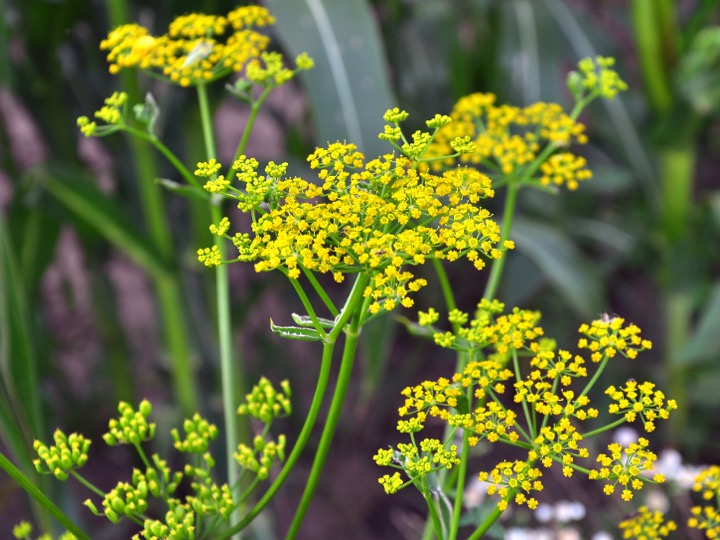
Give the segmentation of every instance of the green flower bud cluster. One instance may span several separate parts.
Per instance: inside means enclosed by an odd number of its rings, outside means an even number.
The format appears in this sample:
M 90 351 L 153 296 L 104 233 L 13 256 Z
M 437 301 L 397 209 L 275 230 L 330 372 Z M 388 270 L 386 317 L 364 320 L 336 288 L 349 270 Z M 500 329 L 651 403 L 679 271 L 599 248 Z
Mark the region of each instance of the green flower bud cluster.
M 196 412 L 191 419 L 186 419 L 183 424 L 183 429 L 185 433 L 185 439 L 181 440 L 179 433 L 177 429 L 172 429 L 171 434 L 176 449 L 182 452 L 189 453 L 202 454 L 207 452 L 211 441 L 217 438 L 219 432 L 217 427 L 213 424 L 204 419 Z
M 151 540 L 163 540 L 167 539 L 180 540 L 193 540 L 196 538 L 195 521 L 196 516 L 188 504 L 181 504 L 172 499 L 171 509 L 167 511 L 164 522 L 157 520 L 145 520 L 143 529 L 140 533 L 133 536 L 131 540 L 138 540 L 142 539 Z
M 148 423 L 147 418 L 152 413 L 152 407 L 148 400 L 142 400 L 136 412 L 131 405 L 125 402 L 120 402 L 118 406 L 118 411 L 120 415 L 118 419 L 111 419 L 109 422 L 109 432 L 102 436 L 105 442 L 110 446 L 115 446 L 119 444 L 129 444 L 138 445 L 144 441 L 148 441 L 154 438 L 156 425 L 153 423 Z
M 280 435 L 277 442 L 271 441 L 266 441 L 262 435 L 256 435 L 253 441 L 253 448 L 243 444 L 238 445 L 238 451 L 233 455 L 242 468 L 256 473 L 260 480 L 264 480 L 268 478 L 271 467 L 275 461 L 284 461 L 285 457 L 286 439 L 285 435 Z
M 267 378 L 262 377 L 249 394 L 246 395 L 246 402 L 238 407 L 237 413 L 240 415 L 249 415 L 258 419 L 267 424 L 271 423 L 273 419 L 280 417 L 288 416 L 291 411 L 291 405 L 290 401 L 291 393 L 289 382 L 285 380 L 280 383 L 281 391 L 276 390 Z
M 33 529 L 31 524 L 25 521 L 22 521 L 12 529 L 13 537 L 18 540 L 32 540 L 32 533 Z M 65 532 L 58 537 L 58 540 L 76 540 L 76 536 L 69 532 Z M 53 538 L 48 532 L 37 537 L 37 540 L 52 540 Z
M 627 90 L 627 85 L 613 68 L 615 62 L 615 58 L 599 56 L 595 58 L 585 58 L 578 63 L 579 72 L 573 71 L 568 76 L 567 84 L 577 101 L 588 100 L 598 96 L 610 99 L 614 98 L 619 92 Z
M 61 481 L 66 480 L 70 472 L 83 466 L 88 458 L 87 453 L 91 444 L 90 440 L 79 434 L 75 433 L 68 436 L 58 429 L 54 434 L 55 445 L 47 446 L 37 439 L 33 446 L 38 456 L 33 462 L 37 471 L 42 474 L 52 474 Z
M 186 465 L 184 472 L 187 477 L 192 479 L 191 487 L 195 494 L 187 497 L 186 502 L 197 515 L 202 517 L 218 515 L 227 518 L 235 508 L 236 504 L 231 491 L 227 484 L 218 487 L 214 482 L 211 472 L 216 463 L 211 454 L 207 452 L 201 456 L 204 463 L 198 466 Z

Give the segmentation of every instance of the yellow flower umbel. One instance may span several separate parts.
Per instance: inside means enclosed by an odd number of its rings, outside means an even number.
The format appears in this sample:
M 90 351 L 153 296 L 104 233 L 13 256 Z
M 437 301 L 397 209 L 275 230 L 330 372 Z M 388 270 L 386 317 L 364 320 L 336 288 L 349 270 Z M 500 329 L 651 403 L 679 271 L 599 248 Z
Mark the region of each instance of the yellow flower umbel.
M 694 506 L 691 510 L 692 517 L 688 521 L 688 526 L 702 530 L 708 539 L 715 539 L 720 538 L 720 466 L 714 465 L 703 470 L 696 478 L 693 487 L 693 491 L 701 494 L 702 498 L 707 503 L 702 506 Z
M 579 472 L 606 482 L 605 493 L 610 494 L 620 485 L 622 498 L 628 500 L 647 482 L 663 482 L 661 474 L 649 479 L 641 474 L 652 469 L 657 456 L 647 449 L 649 442 L 643 438 L 626 448 L 611 443 L 608 453 L 596 457 L 602 466 L 597 470 L 588 469 L 581 464 L 591 456 L 585 441 L 623 423 L 642 418 L 649 432 L 654 420 L 667 418 L 674 405 L 649 383 L 619 390 L 612 388 L 607 393 L 622 403 L 611 405 L 611 413 L 622 414 L 621 418 L 603 427 L 588 430 L 588 425 L 599 417 L 599 410 L 591 405 L 590 391 L 613 356 L 635 358 L 637 351 L 652 346 L 640 337 L 640 329 L 619 319 L 604 318 L 581 326 L 581 347 L 600 355 L 598 362 L 588 362 L 580 355 L 556 347 L 554 341 L 546 338 L 539 324 L 540 313 L 516 308 L 505 314 L 502 302 L 483 299 L 473 317 L 456 309 L 447 314 L 452 331 L 440 331 L 435 326 L 440 314 L 434 309 L 419 313 L 419 325 L 407 324 L 416 333 L 432 337 L 438 345 L 462 352 L 467 361 L 463 369 L 449 378 L 425 381 L 402 391 L 404 402 L 399 408 L 397 430 L 411 438 L 411 444 L 398 444 L 395 449 L 380 450 L 375 459 L 377 464 L 398 469 L 393 475 L 384 475 L 380 481 L 389 494 L 412 483 L 423 491 L 423 476 L 404 464 L 418 452 L 415 442 L 424 429 L 440 423 L 446 426 L 444 447 L 448 450 L 460 434 L 467 449 L 484 440 L 494 445 L 503 443 L 526 452 L 524 460 L 503 461 L 493 468 L 479 473 L 479 480 L 489 483 L 488 494 L 501 496 L 496 508 L 503 512 L 511 502 L 535 508 L 538 502 L 531 493 L 542 490 L 541 468 L 559 467 L 563 476 L 570 477 Z M 596 371 L 590 377 L 589 367 Z
M 673 531 L 677 530 L 677 524 L 673 521 L 665 521 L 662 512 L 656 511 L 650 511 L 646 506 L 642 506 L 638 509 L 638 513 L 631 517 L 622 521 L 619 525 L 623 539 L 642 540 L 653 540 L 667 537 Z
M 415 141 L 426 141 L 421 146 L 405 149 L 416 158 L 388 154 L 367 162 L 355 145 L 337 142 L 316 150 L 307 158 L 311 169 L 318 171 L 318 183 L 312 183 L 297 177 L 284 178 L 287 165 L 270 163 L 261 175 L 256 160 L 243 156 L 232 165 L 241 187 L 235 187 L 217 173 L 216 163 L 200 163 L 196 174 L 208 179 L 204 189 L 237 200 L 240 210 L 253 213 L 252 234 L 226 235 L 238 250 L 238 261 L 254 261 L 257 272 L 279 269 L 296 280 L 303 271 L 331 273 L 336 281 L 342 281 L 345 275 L 365 272 L 371 277 L 363 296 L 370 298 L 369 309 L 373 314 L 394 309 L 399 303 L 408 308 L 414 303 L 410 296 L 427 283 L 408 269 L 434 259 L 452 261 L 465 257 L 479 270 L 485 266 L 484 258 L 501 258 L 503 250 L 513 247 L 511 242 L 499 247 L 500 230 L 488 211 L 478 204 L 494 194 L 489 178 L 475 170 L 460 166 L 438 175 L 418 170 L 419 160 L 431 137 L 415 134 Z M 212 251 L 202 250 L 199 254 L 205 264 L 216 264 Z M 213 231 L 218 231 L 222 224 L 214 224 Z
M 118 73 L 121 69 L 134 68 L 149 71 L 181 86 L 189 86 L 211 82 L 234 72 L 240 72 L 250 65 L 257 65 L 269 43 L 269 38 L 255 29 L 273 24 L 275 20 L 266 8 L 256 6 L 241 6 L 223 16 L 194 13 L 181 16 L 172 21 L 166 34 L 153 37 L 147 29 L 137 24 L 128 24 L 115 28 L 101 44 L 101 50 L 107 50 L 111 73 Z M 298 60 L 298 69 L 307 69 L 313 65 L 303 54 Z
M 613 69 L 614 60 L 610 58 L 582 59 L 578 65 L 579 71 L 570 73 L 568 83 L 577 104 L 570 114 L 565 113 L 560 104 L 539 102 L 525 107 L 496 104 L 496 95 L 488 93 L 475 93 L 461 98 L 453 108 L 448 121 L 442 121 L 442 126 L 425 155 L 436 171 L 458 162 L 483 168 L 491 173 L 525 185 L 577 188 L 580 182 L 593 177 L 585 159 L 568 151 L 556 152 L 573 144 L 586 144 L 585 125 L 578 122 L 577 118 L 584 107 L 597 97 L 613 98 L 618 92 L 626 90 L 627 86 Z M 458 141 L 463 141 L 467 150 L 459 156 L 453 154 L 452 150 L 458 150 Z M 393 137 L 393 130 L 388 130 L 384 137 Z
M 633 491 L 639 491 L 647 482 L 658 483 L 664 482 L 663 474 L 655 474 L 651 480 L 641 474 L 652 469 L 657 457 L 653 452 L 647 450 L 649 443 L 647 439 L 640 437 L 636 443 L 631 443 L 627 448 L 623 448 L 620 444 L 612 443 L 608 446 L 608 453 L 598 455 L 597 460 L 601 465 L 599 469 L 590 471 L 589 479 L 604 480 L 606 483 L 603 490 L 605 494 L 609 495 L 613 494 L 618 486 L 622 489 L 621 498 L 626 501 L 630 501 L 634 495 Z

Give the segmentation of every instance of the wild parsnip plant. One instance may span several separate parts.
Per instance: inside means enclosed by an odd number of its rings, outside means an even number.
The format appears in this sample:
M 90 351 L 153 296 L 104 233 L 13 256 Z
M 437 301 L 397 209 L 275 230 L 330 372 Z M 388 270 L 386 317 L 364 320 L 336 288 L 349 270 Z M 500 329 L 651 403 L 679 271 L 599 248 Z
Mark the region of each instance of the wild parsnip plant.
M 182 469 L 172 468 L 177 460 L 150 453 L 156 425 L 150 421 L 151 405 L 121 403 L 104 439 L 108 445 L 131 444 L 143 465 L 105 493 L 78 472 L 89 458 L 91 440 L 57 430 L 52 445 L 36 442 L 36 468 L 61 480 L 74 478 L 94 493 L 86 507 L 115 523 L 124 518 L 138 525 L 134 538 L 225 539 L 241 531 L 267 506 L 294 468 L 320 417 L 336 348 L 342 342 L 340 367 L 309 477 L 286 538 L 296 538 L 320 479 L 351 380 L 360 331 L 370 320 L 402 308 L 411 308 L 427 282 L 417 268 L 430 263 L 436 273 L 447 306 L 419 313 L 419 324 L 408 324 L 412 331 L 458 352 L 455 373 L 405 388 L 398 429 L 408 440 L 378 451 L 374 461 L 397 470 L 379 479 L 388 494 L 413 484 L 426 500 L 430 517 L 425 536 L 446 540 L 458 538 L 471 449 L 483 441 L 515 447 L 514 457 L 485 468 L 478 476 L 500 500 L 469 537 L 480 538 L 512 503 L 536 509 L 544 470 L 558 466 L 566 477 L 579 473 L 600 481 L 606 494 L 617 492 L 628 502 L 646 483 L 661 482 L 662 476 L 646 477 L 656 459 L 645 437 L 624 448 L 613 444 L 596 456 L 584 442 L 626 422 L 641 422 L 648 433 L 676 407 L 652 382 L 628 381 L 606 389 L 616 421 L 604 426 L 593 425 L 599 413 L 590 400 L 599 377 L 609 363 L 632 359 L 651 345 L 636 326 L 611 316 L 581 326 L 578 347 L 586 356 L 558 348 L 539 326 L 540 313 L 515 308 L 509 313 L 496 297 L 507 251 L 515 248 L 510 236 L 518 192 L 526 187 L 556 192 L 562 185 L 571 190 L 592 176 L 585 159 L 568 149 L 588 140 L 578 116 L 597 97 L 612 98 L 626 87 L 608 58 L 584 59 L 567 80 L 576 104 L 569 114 L 556 104 L 538 103 L 523 108 L 498 104 L 492 94 L 474 94 L 461 99 L 449 115 L 437 114 L 426 121 L 427 129 L 408 134 L 402 129 L 409 113 L 395 107 L 384 114 L 386 125 L 379 137 L 388 142 L 387 154 L 366 158 L 352 142 L 332 142 L 313 151 L 307 159 L 314 178 L 304 179 L 289 173 L 287 162 L 262 164 L 244 151 L 258 111 L 271 91 L 314 65 L 306 53 L 296 57 L 293 70 L 279 53 L 267 51 L 270 39 L 256 30 L 274 22 L 266 8 L 240 7 L 223 16 L 191 14 L 175 18 L 165 35 L 155 36 L 139 24 L 120 25 L 102 43 L 113 73 L 134 68 L 165 82 L 196 91 L 207 158 L 190 167 L 159 139 L 154 127 L 161 112 L 150 94 L 144 103 L 131 104 L 123 91 L 114 93 L 94 116 L 77 119 L 85 136 L 102 136 L 122 132 L 150 143 L 174 166 L 185 184 L 165 181 L 166 188 L 204 200 L 210 209 L 212 244 L 197 250 L 198 263 L 215 269 L 224 419 L 222 431 L 197 413 L 171 434 L 175 449 L 187 457 Z M 318 342 L 322 350 L 315 392 L 300 433 L 292 444 L 269 431 L 274 420 L 290 413 L 290 383 L 283 382 L 279 391 L 263 378 L 240 406 L 232 388 L 235 374 L 230 331 L 228 264 L 253 262 L 256 272 L 279 271 L 287 277 L 305 312 L 292 314 L 293 326 L 270 323 L 271 331 L 284 338 Z M 232 163 L 218 163 L 207 86 L 233 73 L 239 76 L 229 90 L 252 108 Z M 443 265 L 462 259 L 481 271 L 491 264 L 487 288 L 473 315 L 459 311 Z M 228 478 L 218 481 L 210 443 L 222 435 L 227 461 Z M 693 511 L 692 526 L 717 531 L 717 513 L 710 507 Z M 497 223 L 483 202 L 506 188 L 502 225 Z M 240 441 L 234 412 L 253 417 L 253 440 Z M 250 227 L 242 230 L 230 220 L 228 202 L 250 216 Z M 698 481 L 704 494 L 717 488 L 717 474 L 712 472 Z M 54 513 L 76 538 L 88 538 L 60 511 Z M 440 427 L 441 437 L 419 437 L 430 426 Z M 15 537 L 30 538 L 31 528 L 21 524 Z M 444 310 L 451 330 L 435 327 Z M 254 494 L 262 482 L 273 480 L 261 496 Z M 47 508 L 51 505 L 27 487 Z

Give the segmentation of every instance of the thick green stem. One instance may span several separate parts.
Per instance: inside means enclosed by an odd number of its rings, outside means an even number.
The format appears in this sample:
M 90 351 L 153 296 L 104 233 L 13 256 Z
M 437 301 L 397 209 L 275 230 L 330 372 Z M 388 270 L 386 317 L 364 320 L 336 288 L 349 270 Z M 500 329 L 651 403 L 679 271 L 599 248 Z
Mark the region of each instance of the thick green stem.
M 632 0 L 632 15 L 636 44 L 647 95 L 651 104 L 655 110 L 662 113 L 668 111 L 674 103 L 667 70 L 667 52 L 669 47 L 674 47 L 675 36 L 664 34 L 673 27 L 668 24 L 669 19 L 669 12 L 667 4 L 667 0 Z
M 503 511 L 497 506 L 493 510 L 488 516 L 480 527 L 479 526 L 467 540 L 478 540 L 482 538 L 484 534 L 488 531 L 501 515 Z
M 223 410 L 224 418 L 227 473 L 228 485 L 235 486 L 240 476 L 240 468 L 233 456 L 240 439 L 240 432 L 238 418 L 235 412 L 238 402 L 236 381 L 238 376 L 237 364 L 233 359 L 230 305 L 230 296 L 228 272 L 226 265 L 221 265 L 216 268 L 216 299 Z M 203 136 L 207 160 L 217 157 L 209 102 L 205 85 L 199 83 L 197 90 Z M 212 222 L 218 224 L 223 216 L 219 200 L 216 204 L 212 204 L 210 209 Z M 224 237 L 214 236 L 214 244 L 223 260 L 226 258 L 226 247 Z M 231 527 L 237 524 L 241 518 L 239 506 L 230 518 Z
M 504 208 L 503 222 L 501 228 L 501 238 L 500 245 L 509 238 L 510 232 L 512 225 L 517 199 L 517 194 L 520 188 L 517 184 L 510 182 L 508 186 Z M 506 257 L 505 253 L 501 258 L 493 260 L 489 277 L 483 297 L 484 299 L 493 300 L 496 296 L 497 292 L 502 275 Z
M 158 296 L 158 308 L 163 321 L 164 337 L 172 367 L 171 374 L 174 391 L 184 415 L 190 415 L 198 409 L 198 399 L 192 365 L 192 356 L 188 340 L 182 291 L 179 280 L 175 274 L 161 279 L 155 279 L 155 286 Z M 149 235 L 155 246 L 160 257 L 166 261 L 171 260 L 174 255 L 173 243 L 164 202 L 162 188 L 152 181 L 158 176 L 152 150 L 141 141 L 131 136 L 129 140 L 135 169 L 143 211 Z M 128 9 L 125 0 L 109 0 L 107 5 L 111 27 L 129 22 Z M 123 71 L 120 75 L 130 103 L 136 103 L 141 101 L 138 81 L 134 71 Z
M 297 535 L 316 489 L 341 415 L 347 389 L 351 378 L 358 342 L 360 328 L 363 316 L 362 310 L 365 304 L 361 296 L 362 288 L 357 286 L 363 276 L 361 273 L 356 282 L 355 293 L 351 297 L 352 303 L 346 304 L 344 311 L 353 314 L 349 326 L 346 330 L 346 336 L 338 379 L 328 414 L 310 474 L 305 489 L 286 537 L 287 540 L 294 539 Z M 340 325 L 340 321 L 331 334 L 332 337 Z

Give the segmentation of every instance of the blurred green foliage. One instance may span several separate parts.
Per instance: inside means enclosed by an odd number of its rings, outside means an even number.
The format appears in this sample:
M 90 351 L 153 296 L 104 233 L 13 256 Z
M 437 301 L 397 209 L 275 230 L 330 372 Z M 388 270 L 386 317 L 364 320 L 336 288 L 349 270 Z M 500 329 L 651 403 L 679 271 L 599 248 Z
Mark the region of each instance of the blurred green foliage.
M 307 111 L 290 123 L 276 110 L 272 115 L 286 135 L 284 157 L 298 168 L 310 148 L 342 133 L 371 152 L 377 152 L 377 122 L 386 106 L 400 105 L 418 120 L 449 111 L 456 99 L 473 91 L 496 92 L 504 102 L 520 105 L 540 100 L 570 103 L 564 76 L 579 58 L 599 54 L 618 57 L 618 69 L 630 84 L 630 93 L 584 114 L 592 143 L 584 150 L 596 177 L 570 196 L 523 192 L 514 238 L 519 248 L 509 260 L 499 296 L 509 304 L 542 310 L 544 327 L 561 337 L 571 336 L 582 319 L 613 311 L 641 325 L 655 342 L 655 366 L 666 389 L 685 406 L 666 438 L 692 460 L 720 460 L 720 267 L 719 95 L 720 15 L 715 1 L 441 0 L 430 2 L 379 0 L 266 2 L 280 20 L 274 32 L 288 52 L 315 51 L 317 70 L 306 75 Z M 134 19 L 161 30 L 175 15 L 198 8 L 190 1 L 5 0 L 0 6 L 0 293 L 0 440 L 26 473 L 33 437 L 46 437 L 56 424 L 93 431 L 119 399 L 155 396 L 170 419 L 197 405 L 216 413 L 217 379 L 212 311 L 206 302 L 211 285 L 189 254 L 206 241 L 205 209 L 157 186 L 170 169 L 157 156 L 118 137 L 91 148 L 81 145 L 75 117 L 92 112 L 117 87 L 97 46 L 112 25 Z M 370 455 L 389 426 L 379 420 L 396 407 L 391 398 L 401 386 L 452 366 L 440 354 L 407 342 L 402 331 L 380 326 L 367 333 L 352 419 L 366 423 L 364 437 L 341 431 L 340 436 L 357 456 Z M 303 363 L 278 353 L 279 345 L 245 320 L 249 305 L 266 303 L 262 313 L 279 311 L 272 276 L 253 277 L 249 271 L 234 277 L 233 309 L 238 335 L 254 341 L 249 373 L 277 372 L 304 382 Z M 153 285 L 150 364 L 136 364 L 138 329 L 122 323 L 123 290 L 108 267 L 120 255 L 134 262 Z M 192 95 L 177 89 L 156 94 L 162 113 L 158 127 L 173 148 L 193 163 L 202 154 L 196 118 L 185 112 Z M 469 267 L 452 272 L 464 309 L 472 309 L 482 294 L 483 280 Z M 68 231 L 80 261 L 57 280 L 59 261 L 68 256 Z M 151 81 L 130 76 L 122 82 L 139 96 L 154 88 Z M 51 316 L 59 297 L 67 306 L 65 327 Z M 202 11 L 226 11 L 226 4 L 204 1 Z M 619 366 L 615 377 L 631 377 L 633 366 Z M 68 369 L 67 357 L 91 362 Z M 361 527 L 357 538 L 383 534 Z M 439 298 L 428 298 L 418 306 L 438 304 Z M 90 293 L 84 301 L 75 279 Z M 232 99 L 217 90 L 214 101 Z

